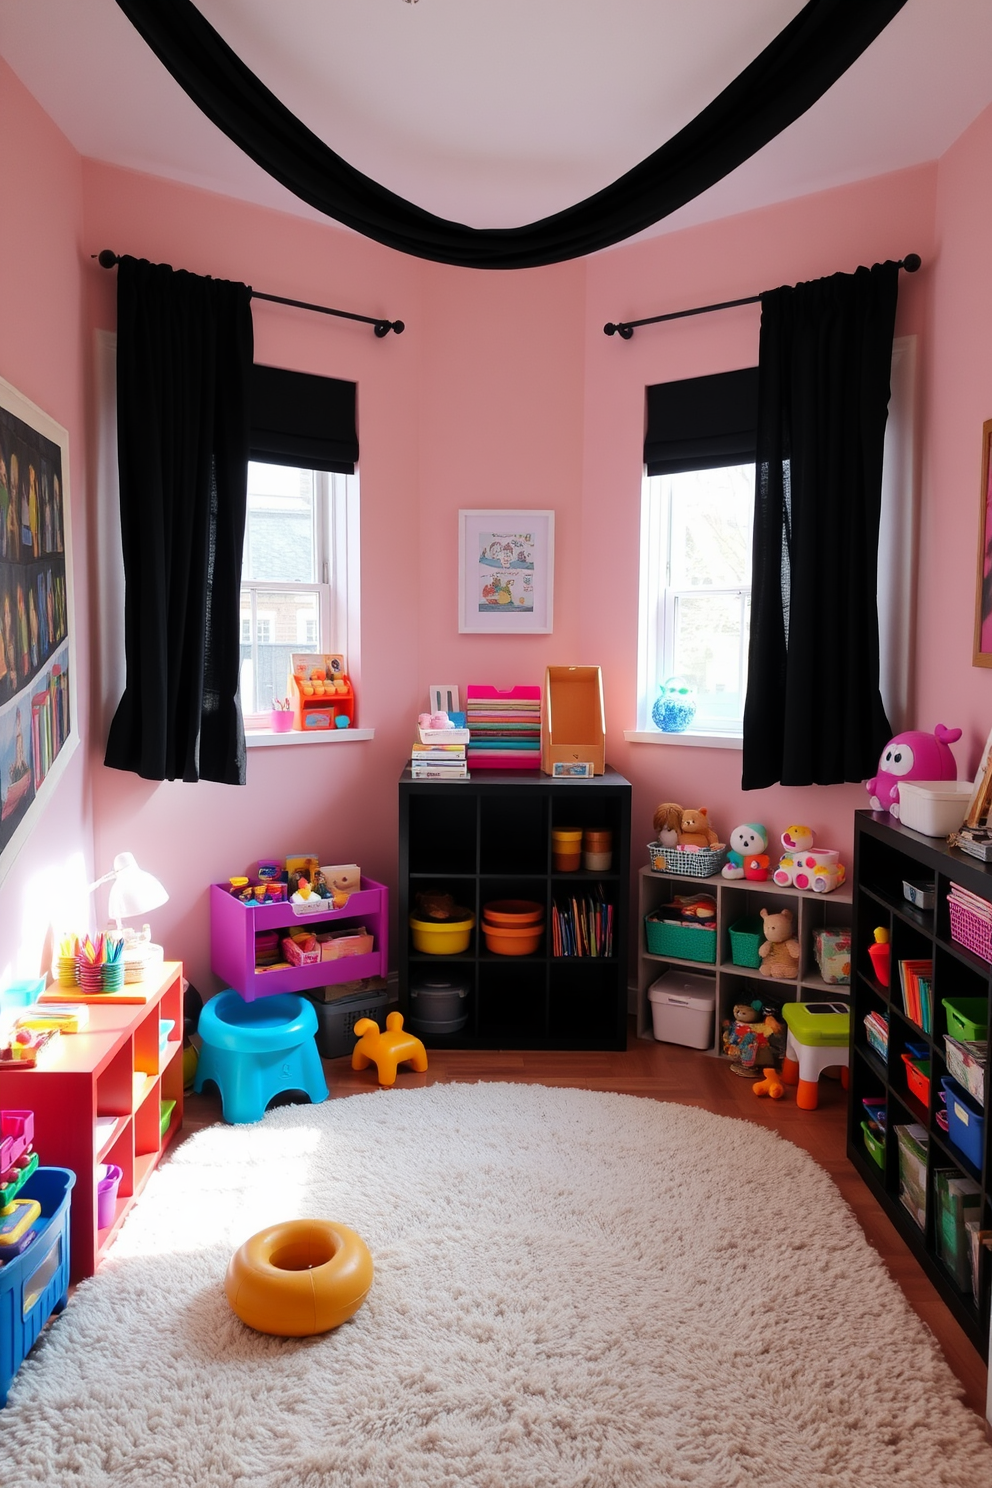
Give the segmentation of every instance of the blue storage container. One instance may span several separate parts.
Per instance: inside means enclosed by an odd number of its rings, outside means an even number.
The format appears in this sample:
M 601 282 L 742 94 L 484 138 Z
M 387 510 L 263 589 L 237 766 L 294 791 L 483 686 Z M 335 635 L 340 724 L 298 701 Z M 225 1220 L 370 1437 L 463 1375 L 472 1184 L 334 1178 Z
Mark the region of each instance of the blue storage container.
M 980 1173 L 982 1166 L 982 1150 L 984 1135 L 984 1113 L 971 1096 L 966 1093 L 958 1083 L 949 1077 L 943 1077 L 941 1083 L 945 1093 L 945 1100 L 948 1119 L 948 1136 L 952 1143 L 959 1148 Z
M 69 1246 L 69 1220 L 70 1196 L 76 1175 L 68 1169 L 39 1166 L 21 1189 L 19 1197 L 33 1199 L 41 1204 L 41 1216 L 35 1223 L 36 1237 L 24 1252 L 0 1266 L 0 1407 L 5 1405 L 10 1384 L 52 1312 L 61 1311 L 67 1301 L 70 1269 Z

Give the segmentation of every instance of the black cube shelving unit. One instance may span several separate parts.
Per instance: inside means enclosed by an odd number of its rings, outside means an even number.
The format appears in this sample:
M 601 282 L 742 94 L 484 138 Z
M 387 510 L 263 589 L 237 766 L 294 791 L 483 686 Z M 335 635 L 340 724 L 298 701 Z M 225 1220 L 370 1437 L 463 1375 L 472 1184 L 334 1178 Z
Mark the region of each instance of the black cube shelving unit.
M 627 963 L 631 785 L 608 766 L 604 775 L 582 780 L 560 780 L 532 771 L 476 771 L 467 779 L 448 781 L 415 780 L 404 770 L 399 787 L 398 977 L 400 1010 L 408 1013 L 411 979 L 441 975 L 461 979 L 468 989 L 468 1020 L 462 1031 L 434 1038 L 434 1047 L 622 1050 L 626 1047 Z M 609 957 L 559 957 L 551 954 L 551 913 L 554 900 L 600 889 L 614 911 L 613 954 Z M 457 904 L 472 910 L 476 920 L 468 949 L 462 955 L 431 955 L 414 951 L 408 921 L 418 891 L 450 892 Z M 545 906 L 545 930 L 536 954 L 518 957 L 490 954 L 480 928 L 483 905 L 496 899 L 529 899 Z M 553 872 L 551 845 L 553 827 L 609 828 L 614 838 L 609 872 Z
M 944 1036 L 948 1031 L 943 997 L 983 998 L 987 1014 L 992 1005 L 992 965 L 952 938 L 947 896 L 953 883 L 992 903 L 992 868 L 938 838 L 928 837 L 899 824 L 886 813 L 855 813 L 854 908 L 852 938 L 852 1020 L 847 1155 L 908 1244 L 939 1293 L 983 1357 L 988 1358 L 992 1256 L 983 1246 L 979 1253 L 979 1302 L 969 1287 L 961 1291 L 941 1257 L 938 1241 L 939 1207 L 934 1185 L 934 1171 L 944 1169 L 979 1184 L 982 1228 L 992 1228 L 992 1149 L 989 1132 L 989 1073 L 986 1069 L 983 1108 L 986 1116 L 980 1166 L 974 1164 L 937 1124 L 942 1076 L 947 1075 Z M 898 1148 L 893 1128 L 915 1124 L 925 1129 L 928 1140 L 925 1226 L 921 1227 L 900 1200 Z M 932 960 L 933 1029 L 926 1033 L 903 1009 L 898 962 L 913 959 Z M 864 1098 L 885 1098 L 888 1112 L 881 1167 L 871 1157 L 863 1134 Z M 909 1088 L 902 1055 L 909 1044 L 926 1045 L 930 1056 L 929 1102 L 925 1105 Z M 875 975 L 869 953 L 877 926 L 888 930 L 891 949 L 890 986 L 884 988 Z M 872 1010 L 889 1019 L 888 1055 L 883 1059 L 868 1042 L 864 1020 Z M 934 908 L 918 909 L 904 897 L 903 882 L 934 881 Z

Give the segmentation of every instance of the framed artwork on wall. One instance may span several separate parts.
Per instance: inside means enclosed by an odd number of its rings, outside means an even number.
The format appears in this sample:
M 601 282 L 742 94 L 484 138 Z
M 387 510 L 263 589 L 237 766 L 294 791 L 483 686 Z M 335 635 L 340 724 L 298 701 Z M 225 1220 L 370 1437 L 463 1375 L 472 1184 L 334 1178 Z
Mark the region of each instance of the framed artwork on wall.
M 5 381 L 0 378 L 0 881 L 5 877 L 78 744 L 69 525 L 69 460 L 67 431 Z
M 520 634 L 552 633 L 553 625 L 554 512 L 550 510 L 460 510 L 459 515 L 459 632 L 477 633 Z
M 977 574 L 976 613 L 973 658 L 973 665 L 992 668 L 992 460 L 992 419 L 983 423 L 980 504 L 979 542 Z

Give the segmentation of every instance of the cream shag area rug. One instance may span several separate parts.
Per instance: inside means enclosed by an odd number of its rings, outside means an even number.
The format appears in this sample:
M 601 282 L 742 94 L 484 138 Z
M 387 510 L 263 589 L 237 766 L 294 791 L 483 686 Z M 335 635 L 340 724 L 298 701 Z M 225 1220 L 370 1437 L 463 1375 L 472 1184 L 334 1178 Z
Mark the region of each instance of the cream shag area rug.
M 829 1179 L 804 1152 L 756 1125 L 649 1099 L 511 1084 L 477 1084 L 371 1093 L 314 1107 L 279 1108 L 257 1126 L 215 1127 L 194 1136 L 155 1177 L 98 1276 L 83 1284 L 19 1376 L 0 1420 L 0 1479 L 6 1488 L 234 1488 L 708 1488 L 910 1488 L 984 1488 L 992 1483 L 992 1453 L 930 1336 L 902 1298 Z M 361 1232 L 373 1252 L 377 1276 L 367 1303 L 350 1323 L 319 1339 L 281 1340 L 253 1334 L 230 1313 L 221 1284 L 231 1251 L 249 1235 L 280 1218 L 334 1217 Z

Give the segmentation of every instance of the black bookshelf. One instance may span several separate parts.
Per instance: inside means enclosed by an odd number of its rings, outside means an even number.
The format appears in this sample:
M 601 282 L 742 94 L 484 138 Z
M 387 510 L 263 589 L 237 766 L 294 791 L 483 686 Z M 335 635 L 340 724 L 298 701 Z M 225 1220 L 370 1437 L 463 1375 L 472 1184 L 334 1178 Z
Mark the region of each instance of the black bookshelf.
M 983 1357 L 988 1358 L 992 1255 L 982 1247 L 979 1263 L 979 1303 L 975 1302 L 970 1286 L 960 1291 L 938 1252 L 939 1207 L 934 1189 L 934 1172 L 948 1169 L 979 1184 L 982 1228 L 992 1228 L 992 1151 L 986 1119 L 980 1166 L 975 1166 L 937 1124 L 942 1076 L 947 1075 L 944 1035 L 948 1030 L 943 997 L 981 998 L 992 1008 L 992 965 L 952 938 L 947 896 L 953 883 L 992 902 L 992 869 L 938 838 L 927 837 L 897 823 L 886 813 L 858 812 L 855 816 L 854 905 L 852 940 L 852 1029 L 847 1156 L 907 1242 L 940 1295 Z M 900 1200 L 898 1149 L 894 1126 L 921 1125 L 929 1138 L 925 1225 L 922 1229 Z M 904 1012 L 897 963 L 909 959 L 932 960 L 933 1028 L 927 1033 Z M 881 1167 L 872 1159 L 863 1134 L 864 1098 L 884 1096 L 889 1104 Z M 929 1101 L 925 1106 L 908 1087 L 902 1054 L 910 1044 L 927 1046 L 931 1067 Z M 869 953 L 876 926 L 888 929 L 891 949 L 890 985 L 886 989 L 876 978 Z M 889 1017 L 888 1055 L 883 1059 L 868 1042 L 864 1020 L 872 1010 Z M 918 909 L 904 897 L 903 883 L 922 880 L 935 883 L 934 908 Z M 985 1070 L 984 1111 L 989 1110 L 989 1073 Z
M 468 989 L 466 1026 L 456 1033 L 433 1037 L 433 1046 L 467 1048 L 625 1049 L 626 1043 L 631 785 L 608 766 L 604 775 L 585 780 L 560 780 L 532 771 L 475 771 L 469 779 L 448 781 L 414 780 L 405 770 L 399 784 L 398 978 L 400 1011 L 408 1013 L 411 978 L 445 975 L 462 981 Z M 613 954 L 609 957 L 557 957 L 551 954 L 551 914 L 554 898 L 600 890 L 613 908 Z M 417 892 L 447 892 L 476 915 L 469 948 L 461 955 L 427 955 L 414 950 L 408 923 Z M 508 897 L 538 901 L 545 907 L 545 931 L 537 952 L 527 956 L 497 956 L 488 951 L 480 927 L 483 904 Z M 609 828 L 614 836 L 610 871 L 555 873 L 550 848 L 553 827 Z

